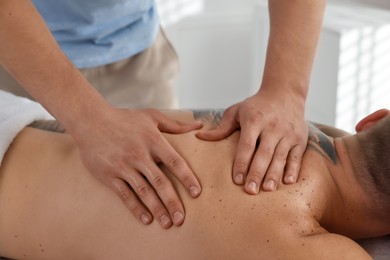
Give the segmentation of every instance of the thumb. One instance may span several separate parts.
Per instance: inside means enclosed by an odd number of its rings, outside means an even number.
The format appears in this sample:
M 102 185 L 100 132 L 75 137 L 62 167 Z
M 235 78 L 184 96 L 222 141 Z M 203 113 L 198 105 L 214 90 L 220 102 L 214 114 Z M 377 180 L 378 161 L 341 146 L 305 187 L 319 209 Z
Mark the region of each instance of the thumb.
M 213 129 L 196 133 L 196 137 L 203 140 L 210 141 L 215 141 L 220 140 L 227 137 L 231 134 L 238 128 L 239 128 L 239 124 L 236 120 L 236 114 L 238 110 L 234 107 L 231 107 L 225 111 L 221 120 L 217 126 Z
M 184 133 L 202 128 L 203 124 L 202 122 L 198 121 L 191 123 L 185 123 L 171 119 L 166 115 L 158 111 L 156 111 L 153 115 L 154 120 L 157 122 L 157 126 L 160 131 L 162 132 L 174 134 L 179 134 Z

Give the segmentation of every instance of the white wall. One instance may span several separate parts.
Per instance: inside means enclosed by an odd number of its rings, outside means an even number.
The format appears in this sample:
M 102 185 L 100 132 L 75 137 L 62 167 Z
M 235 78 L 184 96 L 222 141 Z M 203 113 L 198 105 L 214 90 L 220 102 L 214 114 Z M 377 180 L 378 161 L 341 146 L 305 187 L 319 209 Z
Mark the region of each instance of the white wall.
M 178 88 L 180 107 L 203 108 L 226 107 L 252 94 L 258 88 L 261 78 L 268 33 L 268 24 L 267 9 L 261 6 L 267 0 L 158 0 L 164 26 L 178 52 L 182 65 Z M 390 43 L 386 35 L 390 28 L 386 27 L 387 13 L 370 12 L 365 9 L 354 9 L 358 2 L 377 7 L 384 6 L 390 10 L 390 2 L 379 0 L 328 0 L 327 13 L 332 12 L 331 16 L 326 19 L 319 46 L 312 77 L 312 83 L 307 104 L 307 117 L 312 120 L 334 125 L 349 131 L 353 130 L 353 126 L 360 117 L 379 107 L 390 103 L 390 95 L 380 87 L 384 85 L 383 79 L 390 81 L 386 76 L 390 73 L 384 73 L 388 67 Z M 341 3 L 352 3 L 351 7 L 331 9 Z M 349 63 L 341 63 L 349 58 Z M 350 75 L 346 82 L 345 75 Z
M 388 9 L 390 9 L 390 1 L 388 0 L 328 0 L 328 3 L 348 3 L 346 2 L 355 3 L 364 4 L 369 6 L 381 8 Z
M 160 10 L 164 27 L 178 53 L 181 63 L 181 70 L 177 89 L 180 107 L 191 108 L 224 108 L 249 96 L 252 92 L 252 41 L 253 5 L 252 0 L 209 0 L 205 1 L 199 0 L 183 1 L 194 7 L 175 21 L 171 23 L 171 19 L 167 19 L 170 15 L 161 11 L 167 10 L 165 6 L 170 2 L 172 4 L 175 0 L 160 0 Z M 176 8 L 170 12 L 177 13 L 185 8 L 178 8 L 178 3 L 184 0 L 176 0 Z
M 390 108 L 390 97 L 389 93 L 390 75 L 390 12 L 386 9 L 380 9 L 350 1 L 328 3 L 312 74 L 310 88 L 306 108 L 306 118 L 335 126 L 353 133 L 355 124 L 363 117 L 380 108 Z M 258 10 L 256 16 L 260 16 L 266 12 L 265 1 L 257 0 Z M 257 51 L 263 55 L 257 63 L 264 67 L 264 48 Z M 265 31 L 263 27 L 258 26 L 258 32 Z M 260 39 L 264 37 L 255 33 Z

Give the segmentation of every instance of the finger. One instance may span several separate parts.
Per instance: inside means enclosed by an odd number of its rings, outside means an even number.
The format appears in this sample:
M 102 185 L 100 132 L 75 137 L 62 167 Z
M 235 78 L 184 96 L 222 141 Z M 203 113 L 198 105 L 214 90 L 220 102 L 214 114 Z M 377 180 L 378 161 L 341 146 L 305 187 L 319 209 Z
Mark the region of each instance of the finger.
M 203 127 L 203 123 L 200 121 L 196 121 L 190 124 L 170 119 L 171 118 L 165 118 L 158 122 L 158 129 L 163 132 L 168 133 L 175 134 L 179 134 L 189 132 L 195 130 L 197 130 Z
M 256 151 L 251 162 L 250 169 L 247 176 L 245 184 L 245 191 L 250 194 L 258 194 L 260 185 L 269 166 L 272 159 L 273 154 L 278 141 L 273 135 L 263 134 L 261 138 L 259 146 Z
M 233 167 L 233 180 L 236 184 L 240 185 L 244 184 L 252 159 L 256 149 L 256 144 L 259 136 L 260 130 L 253 126 L 242 126 L 241 132 L 236 151 Z
M 272 160 L 265 175 L 262 187 L 264 191 L 272 191 L 276 190 L 278 186 L 280 181 L 283 177 L 284 171 L 286 164 L 286 162 L 290 147 L 289 143 L 283 138 L 278 144 L 272 157 Z
M 177 134 L 184 133 L 202 128 L 203 124 L 201 121 L 196 121 L 192 123 L 185 123 L 178 121 L 174 120 L 170 118 L 164 114 L 158 111 L 154 111 L 150 113 L 153 114 L 153 118 L 157 121 L 157 126 L 160 131 L 168 133 Z
M 203 140 L 214 141 L 220 140 L 232 134 L 235 130 L 239 128 L 239 123 L 236 119 L 236 115 L 238 108 L 239 107 L 233 106 L 226 110 L 220 122 L 217 126 L 217 127 L 211 130 L 199 132 L 195 134 L 197 137 Z
M 145 224 L 149 224 L 152 222 L 153 218 L 152 216 L 146 208 L 139 200 L 132 190 L 129 187 L 126 182 L 121 179 L 117 178 L 115 178 L 111 180 L 110 186 L 114 191 L 120 198 L 126 206 L 132 213 L 134 216 L 138 218 L 141 222 Z
M 164 138 L 162 139 L 163 145 L 158 147 L 154 147 L 154 151 L 153 151 L 158 158 L 167 168 L 183 185 L 186 189 L 189 194 L 194 198 L 199 196 L 201 192 L 201 188 L 200 184 L 190 168 L 186 162 L 170 145 Z
M 288 184 L 292 184 L 296 182 L 297 181 L 300 169 L 301 163 L 302 158 L 305 150 L 302 146 L 298 145 L 291 149 L 288 155 L 286 165 L 286 170 L 284 179 L 284 183 Z
M 171 182 L 163 172 L 154 164 L 147 165 L 142 171 L 144 175 L 157 193 L 162 202 L 165 206 L 168 211 L 173 222 L 177 226 L 181 225 L 184 221 L 184 209 L 180 199 Z
M 171 227 L 172 223 L 171 219 L 165 207 L 159 198 L 154 190 L 145 178 L 143 178 L 141 174 L 137 172 L 129 172 L 125 173 L 122 173 L 122 178 L 131 186 L 133 190 L 146 207 L 150 210 L 153 216 L 158 220 L 160 224 L 163 228 L 167 228 Z

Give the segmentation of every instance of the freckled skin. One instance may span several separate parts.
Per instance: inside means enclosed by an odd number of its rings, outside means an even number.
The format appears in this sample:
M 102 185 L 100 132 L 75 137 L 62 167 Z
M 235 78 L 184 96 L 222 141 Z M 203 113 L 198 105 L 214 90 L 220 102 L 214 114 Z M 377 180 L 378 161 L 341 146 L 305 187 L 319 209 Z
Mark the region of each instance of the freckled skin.
M 247 195 L 241 186 L 234 185 L 231 178 L 232 165 L 239 132 L 220 142 L 202 142 L 191 133 L 180 135 L 165 134 L 166 139 L 186 160 L 198 178 L 203 188 L 201 195 L 196 199 L 189 197 L 181 184 L 163 167 L 184 203 L 186 218 L 182 226 L 164 230 L 154 221 L 150 226 L 144 226 L 129 213 L 117 196 L 88 173 L 79 159 L 78 151 L 70 137 L 65 134 L 52 133 L 35 129 L 25 129 L 17 138 L 8 152 L 0 173 L 0 253 L 16 259 L 203 259 L 318 259 L 322 257 L 333 259 L 369 259 L 368 255 L 353 241 L 345 237 L 328 233 L 322 225 L 330 225 L 326 209 L 329 201 L 339 201 L 329 169 L 330 165 L 337 166 L 329 152 L 331 147 L 313 141 L 304 156 L 298 183 L 291 185 L 281 184 L 277 191 L 271 193 L 262 191 L 256 196 Z M 221 118 L 221 113 L 191 112 L 171 114 L 175 119 L 190 122 L 203 117 L 207 127 L 211 127 Z M 312 140 L 323 140 L 314 132 Z M 336 226 L 332 226 L 338 233 L 343 231 Z M 6 200 L 12 196 L 12 202 Z

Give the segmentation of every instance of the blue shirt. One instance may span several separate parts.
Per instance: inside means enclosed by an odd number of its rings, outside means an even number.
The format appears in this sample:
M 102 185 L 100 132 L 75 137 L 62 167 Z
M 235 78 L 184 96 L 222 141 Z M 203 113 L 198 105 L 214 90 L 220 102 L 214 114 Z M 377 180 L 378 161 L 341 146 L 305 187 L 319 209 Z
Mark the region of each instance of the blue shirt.
M 73 62 L 77 67 L 81 68 L 94 67 L 110 63 L 133 56 L 138 53 L 151 46 L 157 34 L 159 27 L 159 23 L 155 0 L 33 0 L 34 4 L 45 20 L 52 33 L 64 52 Z

